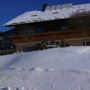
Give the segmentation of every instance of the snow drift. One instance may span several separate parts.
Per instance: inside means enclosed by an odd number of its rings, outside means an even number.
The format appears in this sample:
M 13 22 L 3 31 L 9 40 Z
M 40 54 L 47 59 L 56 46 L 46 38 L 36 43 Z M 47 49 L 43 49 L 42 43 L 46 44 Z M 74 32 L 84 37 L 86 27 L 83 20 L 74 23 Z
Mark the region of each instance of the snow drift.
M 69 47 L 67 48 L 57 48 L 41 51 L 35 51 L 27 53 L 17 54 L 12 55 L 0 56 L 0 90 L 90 90 L 90 47 Z

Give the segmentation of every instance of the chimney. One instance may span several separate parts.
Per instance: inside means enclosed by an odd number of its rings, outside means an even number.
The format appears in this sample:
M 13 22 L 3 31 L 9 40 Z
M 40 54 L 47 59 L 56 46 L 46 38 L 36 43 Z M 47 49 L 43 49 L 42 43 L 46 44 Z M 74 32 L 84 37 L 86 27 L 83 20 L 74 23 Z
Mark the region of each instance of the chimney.
M 42 9 L 42 11 L 46 11 L 45 10 L 48 5 L 49 4 L 43 4 Z

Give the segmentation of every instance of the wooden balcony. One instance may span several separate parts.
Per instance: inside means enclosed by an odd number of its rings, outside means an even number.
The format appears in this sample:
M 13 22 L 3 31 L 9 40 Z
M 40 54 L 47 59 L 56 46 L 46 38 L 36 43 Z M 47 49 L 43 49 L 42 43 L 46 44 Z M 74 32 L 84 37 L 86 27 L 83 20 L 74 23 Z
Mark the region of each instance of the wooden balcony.
M 73 30 L 61 31 L 57 31 L 47 32 L 39 33 L 25 34 L 16 35 L 11 37 L 12 38 L 12 42 L 15 43 L 26 43 L 30 41 L 33 42 L 35 42 L 43 40 L 56 40 L 69 39 L 77 38 L 86 37 L 90 37 L 90 32 L 88 28 L 85 32 L 85 30 Z

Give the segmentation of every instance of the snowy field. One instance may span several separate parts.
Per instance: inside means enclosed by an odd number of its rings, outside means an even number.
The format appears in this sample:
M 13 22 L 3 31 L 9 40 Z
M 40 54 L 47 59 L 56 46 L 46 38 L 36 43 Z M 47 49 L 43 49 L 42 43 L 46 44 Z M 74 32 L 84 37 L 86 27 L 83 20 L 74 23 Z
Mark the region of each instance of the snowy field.
M 68 47 L 66 48 L 57 48 L 41 51 L 35 51 L 27 53 L 17 54 L 12 55 L 0 56 L 0 90 L 90 90 L 90 47 Z

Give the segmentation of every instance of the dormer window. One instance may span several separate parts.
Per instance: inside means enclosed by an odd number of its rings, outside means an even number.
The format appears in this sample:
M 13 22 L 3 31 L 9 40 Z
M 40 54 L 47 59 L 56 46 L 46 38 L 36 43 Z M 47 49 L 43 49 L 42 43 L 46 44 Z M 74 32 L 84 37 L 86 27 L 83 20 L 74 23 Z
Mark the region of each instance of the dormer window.
M 34 17 L 39 15 L 31 15 L 31 17 Z
M 51 14 L 58 14 L 60 12 L 54 12 Z

